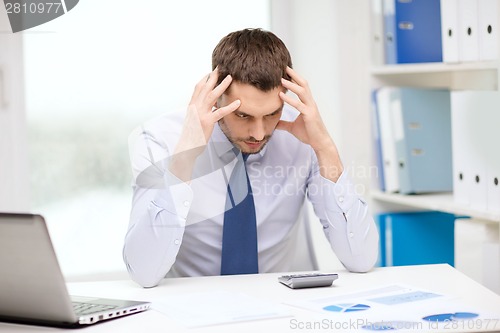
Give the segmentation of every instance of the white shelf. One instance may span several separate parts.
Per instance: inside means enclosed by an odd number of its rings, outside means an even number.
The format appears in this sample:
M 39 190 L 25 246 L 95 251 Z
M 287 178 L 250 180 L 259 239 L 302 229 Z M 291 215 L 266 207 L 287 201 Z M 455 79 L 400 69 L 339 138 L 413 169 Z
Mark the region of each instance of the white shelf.
M 465 215 L 475 219 L 483 220 L 500 223 L 500 213 L 487 212 L 483 211 L 479 211 L 454 202 L 453 194 L 449 192 L 444 193 L 409 195 L 386 193 L 376 190 L 372 190 L 370 194 L 372 199 L 388 203 L 414 208 L 441 211 L 458 215 Z
M 495 61 L 486 61 L 482 62 L 458 63 L 453 64 L 447 63 L 430 63 L 408 64 L 386 65 L 371 68 L 371 74 L 375 82 L 375 86 L 384 86 L 388 85 L 416 87 L 437 88 L 441 88 L 455 90 L 489 90 L 491 91 L 499 89 L 499 73 L 498 75 L 499 62 Z
M 371 73 L 372 75 L 381 76 L 417 74 L 453 72 L 482 71 L 489 71 L 496 72 L 498 67 L 498 61 L 483 61 L 481 62 L 449 63 L 442 63 L 437 62 L 433 63 L 404 64 L 400 64 L 376 66 L 372 68 Z

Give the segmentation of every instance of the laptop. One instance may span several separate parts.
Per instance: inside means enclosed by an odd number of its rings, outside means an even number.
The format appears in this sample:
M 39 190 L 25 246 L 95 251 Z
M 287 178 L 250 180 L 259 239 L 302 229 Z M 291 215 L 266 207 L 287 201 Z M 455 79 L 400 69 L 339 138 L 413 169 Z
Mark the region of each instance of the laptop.
M 11 213 L 0 213 L 0 321 L 64 327 L 73 327 L 84 326 L 140 312 L 149 309 L 151 303 L 137 301 L 105 299 L 89 297 L 73 297 L 68 294 L 65 281 L 57 260 L 44 218 L 40 215 Z

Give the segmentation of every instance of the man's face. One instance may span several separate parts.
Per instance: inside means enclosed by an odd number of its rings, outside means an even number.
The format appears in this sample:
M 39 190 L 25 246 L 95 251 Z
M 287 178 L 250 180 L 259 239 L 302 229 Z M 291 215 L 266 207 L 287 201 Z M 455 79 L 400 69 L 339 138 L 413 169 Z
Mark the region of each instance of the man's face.
M 235 111 L 221 119 L 219 122 L 220 127 L 229 140 L 231 142 L 244 153 L 252 154 L 260 152 L 269 140 L 279 121 L 281 116 L 283 106 L 283 102 L 279 96 L 279 91 L 284 91 L 284 87 L 277 87 L 270 91 L 264 92 L 248 84 L 244 84 L 237 82 L 233 82 L 226 92 L 222 95 L 218 101 L 218 107 L 222 107 L 227 105 L 237 99 L 241 101 L 240 107 Z

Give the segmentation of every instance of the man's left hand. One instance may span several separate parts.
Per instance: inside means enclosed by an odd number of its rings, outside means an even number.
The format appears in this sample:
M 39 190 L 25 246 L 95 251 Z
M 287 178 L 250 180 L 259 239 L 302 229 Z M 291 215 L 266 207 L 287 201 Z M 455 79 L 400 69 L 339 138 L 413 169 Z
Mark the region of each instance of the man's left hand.
M 302 142 L 311 146 L 316 153 L 320 167 L 321 174 L 326 178 L 336 181 L 342 172 L 343 168 L 336 146 L 321 118 L 319 111 L 308 84 L 306 80 L 301 77 L 288 66 L 286 70 L 292 80 L 281 79 L 283 86 L 297 95 L 298 99 L 280 92 L 280 98 L 300 112 L 297 118 L 293 122 L 280 120 L 276 128 L 280 130 L 286 130 Z
M 298 99 L 280 92 L 280 96 L 282 100 L 292 106 L 300 112 L 299 116 L 293 122 L 281 121 L 277 124 L 277 129 L 284 130 L 289 132 L 301 141 L 310 145 L 316 151 L 321 151 L 331 146 L 333 142 L 322 120 L 318 109 L 306 80 L 301 77 L 291 68 L 287 66 L 287 72 L 293 80 L 291 81 L 282 78 L 282 85 L 297 95 Z

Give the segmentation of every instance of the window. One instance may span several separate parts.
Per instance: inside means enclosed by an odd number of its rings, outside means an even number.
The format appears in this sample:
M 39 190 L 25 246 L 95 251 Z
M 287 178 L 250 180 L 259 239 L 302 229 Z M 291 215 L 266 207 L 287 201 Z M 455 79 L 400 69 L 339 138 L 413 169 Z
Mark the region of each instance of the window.
M 24 33 L 24 49 L 27 117 L 28 121 L 32 208 L 46 217 L 63 272 L 71 279 L 83 275 L 122 272 L 126 271 L 121 256 L 123 241 L 128 225 L 131 197 L 131 176 L 128 152 L 128 134 L 143 121 L 164 112 L 185 107 L 197 82 L 210 71 L 212 50 L 218 41 L 229 32 L 248 27 L 270 28 L 269 0 L 251 0 L 241 1 L 217 0 L 161 1 L 83 0 L 72 10 L 59 18 Z

